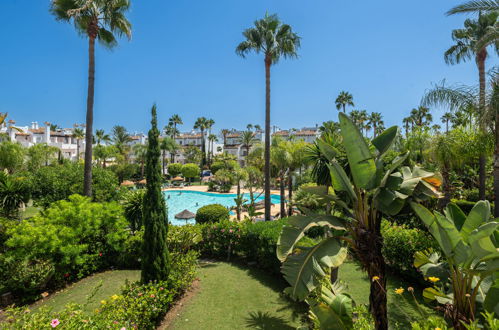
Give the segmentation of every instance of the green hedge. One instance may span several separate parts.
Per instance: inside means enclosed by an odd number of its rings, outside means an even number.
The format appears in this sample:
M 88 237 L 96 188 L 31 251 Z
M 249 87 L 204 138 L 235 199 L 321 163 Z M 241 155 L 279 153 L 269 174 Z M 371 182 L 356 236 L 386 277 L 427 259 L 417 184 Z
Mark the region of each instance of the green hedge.
M 195 219 L 197 223 L 201 224 L 202 223 L 211 223 L 224 221 L 229 219 L 230 216 L 229 211 L 227 208 L 220 204 L 211 204 L 202 207 L 198 209 Z
M 419 229 L 409 227 L 405 225 L 397 225 L 383 219 L 381 230 L 383 238 L 383 245 L 382 252 L 388 267 L 393 271 L 403 276 L 419 281 L 422 279 L 421 276 L 413 265 L 415 252 L 425 250 L 431 248 L 438 251 L 438 245 L 430 234 Z

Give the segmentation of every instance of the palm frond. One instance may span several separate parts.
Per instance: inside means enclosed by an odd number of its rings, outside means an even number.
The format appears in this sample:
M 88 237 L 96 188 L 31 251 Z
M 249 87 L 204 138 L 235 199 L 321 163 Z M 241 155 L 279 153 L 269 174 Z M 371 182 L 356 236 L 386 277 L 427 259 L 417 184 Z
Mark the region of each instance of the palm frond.
M 447 11 L 446 15 L 451 15 L 463 13 L 473 13 L 486 12 L 499 11 L 499 0 L 473 0 L 454 7 Z
M 446 86 L 444 80 L 440 85 L 436 85 L 431 89 L 426 92 L 421 101 L 421 105 L 426 107 L 437 106 L 447 107 L 453 112 L 471 105 L 475 105 L 477 101 L 476 94 L 477 96 L 476 90 L 468 86 L 459 85 L 455 86 Z

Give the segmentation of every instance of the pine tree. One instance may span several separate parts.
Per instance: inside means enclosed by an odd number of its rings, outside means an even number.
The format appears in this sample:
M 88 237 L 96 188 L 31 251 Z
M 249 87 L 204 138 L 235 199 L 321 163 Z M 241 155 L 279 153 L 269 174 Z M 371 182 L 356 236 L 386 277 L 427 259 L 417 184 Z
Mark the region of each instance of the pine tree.
M 154 104 L 151 111 L 152 113 L 151 128 L 148 134 L 148 147 L 146 157 L 146 191 L 143 204 L 143 218 L 145 230 L 143 242 L 141 279 L 143 283 L 154 281 L 166 280 L 169 274 L 170 260 L 167 244 L 168 221 L 165 202 L 161 189 L 161 167 L 160 160 L 159 131 L 157 127 L 156 106 Z

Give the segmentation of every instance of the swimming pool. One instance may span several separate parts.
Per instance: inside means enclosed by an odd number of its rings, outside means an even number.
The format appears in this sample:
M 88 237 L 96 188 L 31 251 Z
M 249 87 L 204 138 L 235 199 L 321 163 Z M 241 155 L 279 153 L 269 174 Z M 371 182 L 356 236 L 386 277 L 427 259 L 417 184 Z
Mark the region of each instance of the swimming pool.
M 183 225 L 187 223 L 195 223 L 195 219 L 187 220 L 189 221 L 183 220 L 175 219 L 175 215 L 186 209 L 195 214 L 200 207 L 211 204 L 220 204 L 227 207 L 232 207 L 236 205 L 234 201 L 236 194 L 223 194 L 204 192 L 180 190 L 169 190 L 163 192 L 168 209 L 168 218 L 169 222 L 175 225 Z M 276 204 L 280 203 L 280 195 L 271 195 L 271 203 Z M 260 201 L 264 199 L 263 195 L 255 200 Z M 244 197 L 249 200 L 249 194 L 244 194 Z

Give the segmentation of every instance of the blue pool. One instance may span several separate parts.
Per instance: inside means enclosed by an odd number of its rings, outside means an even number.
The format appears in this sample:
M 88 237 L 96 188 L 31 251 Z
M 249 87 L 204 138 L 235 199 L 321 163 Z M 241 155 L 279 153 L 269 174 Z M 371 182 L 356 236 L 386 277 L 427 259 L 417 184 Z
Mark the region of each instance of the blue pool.
M 211 204 L 220 204 L 229 207 L 235 206 L 234 198 L 236 197 L 236 194 L 223 194 L 203 192 L 179 190 L 170 190 L 163 192 L 168 209 L 168 218 L 169 222 L 175 225 L 183 225 L 187 223 L 195 223 L 195 219 L 187 220 L 189 221 L 183 220 L 175 219 L 175 215 L 186 209 L 195 214 L 200 207 Z M 280 203 L 280 195 L 271 195 L 271 203 L 276 204 Z M 249 194 L 244 194 L 245 198 L 249 200 Z M 257 201 L 263 200 L 263 194 Z

